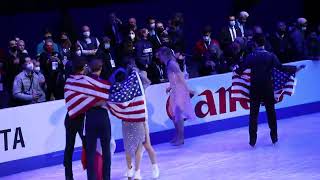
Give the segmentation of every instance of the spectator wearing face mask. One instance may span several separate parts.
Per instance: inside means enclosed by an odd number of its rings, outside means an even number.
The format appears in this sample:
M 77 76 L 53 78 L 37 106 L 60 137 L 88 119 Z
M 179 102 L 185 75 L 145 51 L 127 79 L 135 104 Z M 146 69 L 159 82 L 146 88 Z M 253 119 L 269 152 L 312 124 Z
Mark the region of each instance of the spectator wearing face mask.
M 198 59 L 202 57 L 203 57 L 204 53 L 205 53 L 209 50 L 209 46 L 213 44 L 219 45 L 218 41 L 211 37 L 212 31 L 211 27 L 210 26 L 206 26 L 203 31 L 202 34 L 202 39 L 198 40 L 196 43 L 194 50 L 194 56 Z
M 18 49 L 17 42 L 16 40 L 10 40 L 9 43 L 8 49 L 7 58 L 11 58 L 18 57 L 19 55 Z
M 246 32 L 247 28 L 246 26 L 247 20 L 249 16 L 249 14 L 245 11 L 241 11 L 239 14 L 239 16 L 237 20 L 236 21 L 236 26 L 240 29 L 241 35 L 241 37 L 245 37 Z
M 120 61 L 121 66 L 125 67 L 128 65 L 123 61 L 122 61 L 124 58 L 129 56 L 131 57 L 135 57 L 136 54 L 135 50 L 135 46 L 134 46 L 137 41 L 137 38 L 135 32 L 132 30 L 128 30 L 127 34 L 126 32 L 125 35 L 125 39 L 121 46 L 121 63 Z
M 222 28 L 220 38 L 220 42 L 222 50 L 225 51 L 228 46 L 234 42 L 237 37 L 242 37 L 240 29 L 236 25 L 235 17 L 233 16 L 229 16 L 228 19 L 228 24 L 227 26 Z
M 11 92 L 13 86 L 13 82 L 15 77 L 22 71 L 22 66 L 24 59 L 21 59 L 21 57 L 19 54 L 19 53 L 16 40 L 10 40 L 9 43 L 9 49 L 5 59 L 6 59 L 6 64 L 7 70 L 8 70 L 6 74 L 7 74 L 9 92 Z M 11 94 L 13 93 L 9 93 Z
M 53 46 L 53 42 L 50 40 L 46 40 L 45 43 L 44 47 L 45 51 L 41 54 L 39 59 L 40 63 L 40 66 L 43 71 L 47 84 L 46 99 L 47 101 L 61 99 L 64 97 L 63 86 L 64 88 L 64 76 L 63 71 L 64 67 L 60 56 L 58 52 L 54 51 Z
M 164 46 L 172 48 L 172 42 L 169 36 L 168 32 L 165 28 L 162 22 L 157 22 L 156 27 L 156 32 L 158 39 L 157 38 L 158 43 L 160 46 L 160 47 Z
M 55 52 L 59 52 L 59 49 L 57 44 L 53 42 L 52 33 L 48 31 L 46 31 L 44 35 L 44 39 L 37 45 L 37 49 L 36 50 L 37 56 L 41 56 L 39 55 L 45 51 L 44 46 L 46 40 L 51 40 L 53 43 L 53 49 Z
M 114 53 L 113 49 L 111 45 L 111 39 L 108 37 L 103 37 L 103 40 L 99 47 L 99 48 L 96 54 L 96 58 L 101 59 L 103 63 L 101 75 L 100 75 L 102 79 L 109 79 L 109 78 L 113 71 L 119 64 L 114 57 Z
M 45 100 L 45 95 L 40 86 L 40 83 L 39 76 L 34 73 L 33 70 L 34 67 L 32 61 L 30 57 L 26 57 L 24 62 L 23 67 L 24 70 L 16 76 L 14 81 L 13 88 L 13 95 L 15 99 L 17 104 L 15 105 L 24 105 L 37 103 L 46 101 Z
M 100 44 L 99 40 L 95 37 L 91 35 L 91 32 L 89 26 L 86 26 L 86 25 L 82 27 L 82 38 L 77 41 L 77 43 L 81 50 L 81 55 L 85 57 L 92 58 L 96 53 Z
M 33 62 L 34 68 L 34 74 L 35 74 L 39 77 L 39 81 L 41 89 L 45 92 L 46 92 L 46 83 L 45 78 L 41 70 L 40 63 L 39 61 L 35 60 L 31 61 Z
M 149 67 L 152 61 L 153 55 L 153 51 L 151 42 L 148 39 L 148 30 L 145 28 L 144 28 L 139 31 L 139 34 L 140 38 L 135 44 L 136 60 L 136 64 L 138 68 L 142 71 L 148 71 L 149 69 Z
M 161 42 L 157 34 L 156 27 L 156 19 L 152 17 L 149 17 L 147 20 L 147 27 L 149 28 L 147 28 L 149 32 L 148 37 L 148 39 L 152 44 L 154 50 L 159 49 L 157 48 L 161 47 Z
M 184 79 L 189 79 L 189 73 L 187 72 L 186 57 L 181 51 L 175 51 L 174 54 L 176 58 L 176 60 L 178 64 L 180 69 L 184 76 Z
M 71 48 L 72 44 L 67 33 L 66 32 L 62 32 L 60 36 L 60 41 L 58 45 L 59 45 L 59 56 L 61 57 L 64 67 L 66 64 L 70 59 L 72 54 L 71 52 Z
M 128 19 L 128 25 L 127 26 L 129 27 L 126 27 L 130 30 L 133 30 L 135 32 L 138 30 L 137 23 L 136 19 L 133 17 L 132 17 Z
M 304 18 L 298 18 L 296 27 L 290 35 L 290 39 L 292 44 L 292 48 L 293 58 L 295 60 L 302 60 L 305 58 L 306 50 L 306 43 L 305 43 L 307 35 L 306 33 L 307 27 L 307 20 Z
M 212 31 L 211 26 L 206 26 L 203 31 L 202 34 L 202 38 L 196 42 L 196 44 L 194 48 L 193 59 L 194 60 L 189 63 L 191 63 L 190 66 L 191 67 L 190 72 L 191 70 L 190 75 L 191 77 L 195 77 L 199 76 L 200 71 L 201 67 L 201 63 L 203 59 L 204 54 L 208 51 L 210 46 L 214 44 L 218 46 L 220 46 L 219 45 L 218 41 L 211 37 Z
M 291 46 L 289 38 L 289 36 L 285 22 L 279 21 L 277 24 L 277 30 L 272 34 L 270 38 L 270 42 L 272 47 L 272 51 L 276 54 L 281 63 L 285 63 L 290 62 L 291 59 L 290 54 L 291 50 Z

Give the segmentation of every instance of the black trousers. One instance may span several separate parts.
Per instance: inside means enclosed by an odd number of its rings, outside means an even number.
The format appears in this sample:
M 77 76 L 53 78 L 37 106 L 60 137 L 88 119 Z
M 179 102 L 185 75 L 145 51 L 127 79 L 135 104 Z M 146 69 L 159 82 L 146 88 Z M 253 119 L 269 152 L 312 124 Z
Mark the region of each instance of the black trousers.
M 273 91 L 273 87 L 271 86 L 272 87 L 268 87 L 253 89 L 250 90 L 250 110 L 249 127 L 249 131 L 250 137 L 256 137 L 257 135 L 257 123 L 259 112 L 260 106 L 262 102 L 264 103 L 266 110 L 268 119 L 268 123 L 270 130 L 270 135 L 273 136 L 277 136 L 277 124 L 275 108 L 275 103 Z
M 73 177 L 72 165 L 72 161 L 74 149 L 75 141 L 77 132 L 78 133 L 82 141 L 83 146 L 85 147 L 86 143 L 85 144 L 85 139 L 83 135 L 84 121 L 84 114 L 80 115 L 77 117 L 73 119 L 69 119 L 69 117 L 67 113 L 65 120 L 66 138 L 66 142 L 64 154 L 64 158 L 65 174 L 66 178 L 72 179 Z
M 96 180 L 97 176 L 94 169 L 94 163 L 97 143 L 97 139 L 100 138 L 101 148 L 102 146 L 103 168 L 103 180 L 110 180 L 111 162 L 110 144 L 111 134 L 111 128 L 110 121 L 107 110 L 100 107 L 96 107 L 88 110 L 86 114 L 85 129 L 86 135 L 86 139 L 87 169 L 87 176 L 88 180 Z

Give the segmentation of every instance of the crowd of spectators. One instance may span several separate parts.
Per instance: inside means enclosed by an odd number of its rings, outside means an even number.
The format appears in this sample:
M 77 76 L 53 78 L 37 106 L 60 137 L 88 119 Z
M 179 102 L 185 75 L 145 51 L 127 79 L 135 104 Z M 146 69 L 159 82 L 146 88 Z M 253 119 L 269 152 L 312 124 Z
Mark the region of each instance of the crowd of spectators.
M 114 70 L 119 67 L 129 68 L 134 66 L 145 72 L 152 84 L 167 82 L 165 64 L 161 64 L 155 55 L 158 48 L 166 46 L 172 49 L 180 66 L 181 70 L 185 75 L 185 79 L 190 78 L 230 72 L 234 66 L 242 62 L 245 56 L 251 53 L 256 46 L 252 39 L 255 34 L 264 34 L 267 40 L 265 49 L 276 54 L 282 63 L 306 59 L 320 60 L 320 24 L 315 30 L 307 31 L 308 23 L 305 18 L 298 18 L 294 23 L 289 25 L 282 21 L 276 22 L 276 32 L 266 33 L 261 26 L 250 26 L 246 24 L 250 18 L 248 12 L 242 11 L 236 16 L 231 15 L 226 18 L 225 26 L 221 28 L 220 34 L 213 34 L 210 26 L 203 27 L 203 31 L 199 33 L 199 40 L 195 42 L 192 52 L 186 52 L 186 39 L 184 35 L 184 19 L 183 14 L 177 13 L 166 22 L 162 22 L 153 17 L 149 17 L 144 24 L 139 24 L 135 18 L 131 17 L 125 22 L 119 19 L 115 13 L 111 13 L 104 30 L 104 37 L 98 38 L 94 36 L 94 27 L 83 26 L 81 36 L 76 40 L 70 39 L 67 32 L 61 32 L 58 39 L 53 39 L 52 32 L 46 31 L 43 36 L 43 40 L 35 47 L 28 47 L 22 39 L 16 37 L 9 41 L 7 51 L 0 58 L 0 109 L 4 108 L 53 100 L 64 99 L 64 85 L 66 78 L 72 74 L 72 63 L 84 57 L 89 63 L 91 58 L 98 58 L 103 60 L 103 71 L 100 78 L 108 79 Z M 36 53 L 35 57 L 28 53 L 28 48 L 36 48 Z

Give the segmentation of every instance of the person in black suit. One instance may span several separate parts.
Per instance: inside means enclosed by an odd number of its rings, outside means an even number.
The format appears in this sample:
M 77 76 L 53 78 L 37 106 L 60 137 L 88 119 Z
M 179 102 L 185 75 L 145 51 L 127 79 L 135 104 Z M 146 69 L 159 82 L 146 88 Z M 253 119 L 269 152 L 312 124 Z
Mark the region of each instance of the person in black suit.
M 220 44 L 223 51 L 225 51 L 228 46 L 233 42 L 234 42 L 237 37 L 242 37 L 240 29 L 236 25 L 235 17 L 233 16 L 229 16 L 228 19 L 229 23 L 228 26 L 222 28 L 220 38 Z
M 277 126 L 275 107 L 274 104 L 275 104 L 273 83 L 272 76 L 272 69 L 276 68 L 282 71 L 296 72 L 305 66 L 301 66 L 298 68 L 294 66 L 283 66 L 278 59 L 275 54 L 269 52 L 264 49 L 264 45 L 266 40 L 263 34 L 257 34 L 253 36 L 257 47 L 251 54 L 249 54 L 246 58 L 243 64 L 237 70 L 238 73 L 240 73 L 245 69 L 250 68 L 251 70 L 250 100 L 250 107 L 249 130 L 250 140 L 249 144 L 253 147 L 255 146 L 257 137 L 257 121 L 259 112 L 260 104 L 263 102 L 266 108 L 271 139 L 273 144 L 274 144 L 278 141 Z
M 99 101 L 91 108 L 87 111 L 85 116 L 86 120 L 85 122 L 86 142 L 87 167 L 87 180 L 97 180 L 97 175 L 95 169 L 95 156 L 97 144 L 98 137 L 100 140 L 102 151 L 103 166 L 102 171 L 102 175 L 104 180 L 110 180 L 111 162 L 110 142 L 111 138 L 111 126 L 107 108 L 106 107 L 106 101 Z M 102 70 L 103 63 L 101 59 L 93 59 L 90 63 L 90 68 L 92 72 L 91 77 L 97 80 L 101 80 L 100 77 Z
M 83 133 L 84 123 L 84 119 L 85 115 L 81 114 L 73 119 L 70 119 L 69 115 L 67 114 L 65 118 L 65 122 L 64 122 L 66 133 L 66 143 L 64 153 L 64 159 L 63 163 L 65 168 L 65 176 L 66 180 L 73 180 L 72 161 L 76 136 L 77 132 L 78 133 L 82 141 L 83 147 L 86 147 L 85 139 Z M 73 61 L 72 62 L 72 63 L 74 74 L 85 74 L 85 67 L 87 62 L 85 58 L 79 57 Z

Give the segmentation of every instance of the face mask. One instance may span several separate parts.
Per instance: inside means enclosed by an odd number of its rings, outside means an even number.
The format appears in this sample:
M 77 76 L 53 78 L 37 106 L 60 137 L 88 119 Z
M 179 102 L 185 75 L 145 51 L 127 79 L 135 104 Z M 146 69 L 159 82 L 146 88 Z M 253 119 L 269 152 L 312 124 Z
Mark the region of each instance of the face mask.
M 86 37 L 89 37 L 90 35 L 90 31 L 86 31 L 84 33 L 83 31 L 83 35 Z
M 164 28 L 159 28 L 156 30 L 160 33 L 162 33 L 164 30 Z
M 81 56 L 81 50 L 77 50 L 76 53 L 77 56 Z
M 135 37 L 135 35 L 134 34 L 130 34 L 129 36 L 131 39 L 132 41 Z
M 14 47 L 10 47 L 10 50 L 14 52 L 17 51 L 17 46 L 12 46 Z
M 51 46 L 47 46 L 46 48 L 47 52 L 52 53 L 53 51 L 53 47 Z
M 234 21 L 229 21 L 230 26 L 233 26 L 231 27 L 235 26 L 235 21 L 233 20 Z
M 134 24 L 129 24 L 129 28 L 132 29 L 136 29 L 136 25 Z
M 243 18 L 241 21 L 242 24 L 245 24 L 246 22 L 245 18 L 244 20 Z
M 36 67 L 34 67 L 34 71 L 36 72 L 40 72 L 40 67 L 38 66 Z
M 208 36 L 203 36 L 203 40 L 206 42 L 210 41 L 210 37 Z
M 110 48 L 110 44 L 109 43 L 105 43 L 104 46 L 105 49 L 109 49 Z
M 155 29 L 155 23 L 151 23 L 150 26 L 151 29 Z
M 307 29 L 306 25 L 305 27 L 304 25 L 301 29 L 304 31 L 308 30 Z
M 30 71 L 32 71 L 34 67 L 33 63 L 30 63 L 26 65 L 26 69 Z

